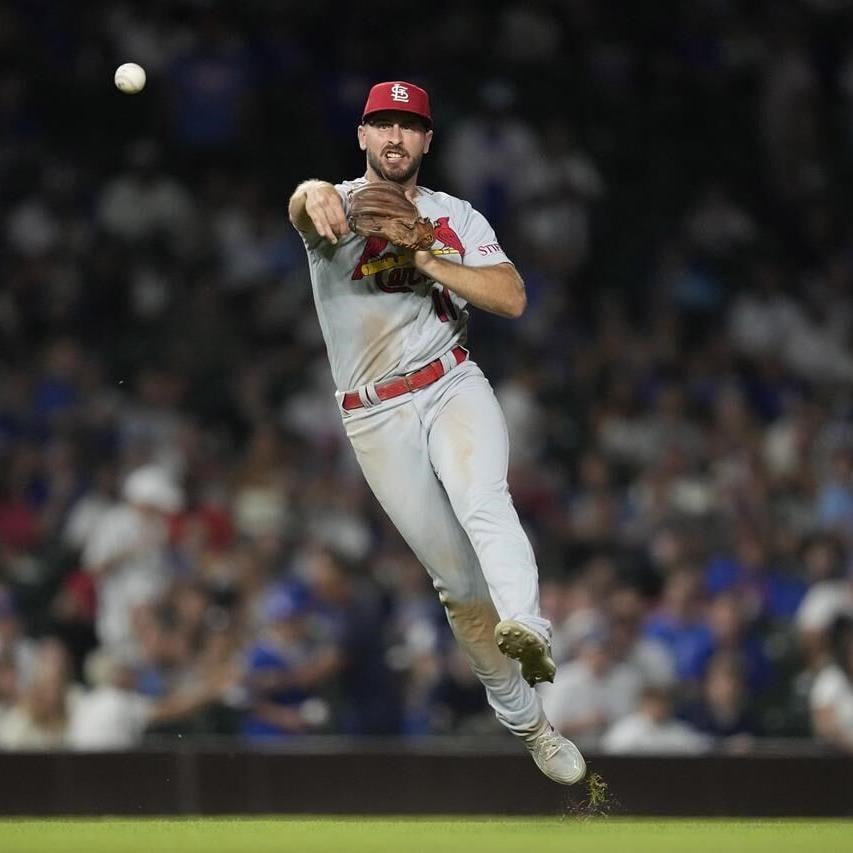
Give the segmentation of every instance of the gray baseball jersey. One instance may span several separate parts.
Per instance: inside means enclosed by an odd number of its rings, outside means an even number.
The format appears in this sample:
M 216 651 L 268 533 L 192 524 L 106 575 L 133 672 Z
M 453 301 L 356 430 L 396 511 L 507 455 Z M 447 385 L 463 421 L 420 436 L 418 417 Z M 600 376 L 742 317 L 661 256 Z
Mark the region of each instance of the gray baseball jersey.
M 379 238 L 363 238 L 350 232 L 334 246 L 316 235 L 304 240 L 308 253 L 311 280 L 318 317 L 328 352 L 333 378 L 339 391 L 352 390 L 365 383 L 411 372 L 436 359 L 457 344 L 465 343 L 467 319 L 466 301 L 423 275 L 412 264 L 411 255 Z M 469 203 L 448 194 L 419 187 L 415 199 L 420 214 L 434 222 L 436 237 L 432 252 L 449 261 L 474 267 L 509 262 L 489 224 Z M 365 182 L 364 178 L 335 185 L 348 210 L 348 191 Z

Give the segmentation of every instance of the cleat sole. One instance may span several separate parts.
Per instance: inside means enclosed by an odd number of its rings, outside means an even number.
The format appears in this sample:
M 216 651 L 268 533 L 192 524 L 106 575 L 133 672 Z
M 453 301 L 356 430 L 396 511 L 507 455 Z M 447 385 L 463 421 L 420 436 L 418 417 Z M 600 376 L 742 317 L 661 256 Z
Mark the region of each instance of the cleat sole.
M 542 682 L 553 682 L 556 669 L 545 640 L 532 630 L 513 620 L 506 620 L 497 625 L 495 631 L 496 644 L 501 652 L 508 657 L 518 661 L 521 665 L 523 678 L 532 686 Z

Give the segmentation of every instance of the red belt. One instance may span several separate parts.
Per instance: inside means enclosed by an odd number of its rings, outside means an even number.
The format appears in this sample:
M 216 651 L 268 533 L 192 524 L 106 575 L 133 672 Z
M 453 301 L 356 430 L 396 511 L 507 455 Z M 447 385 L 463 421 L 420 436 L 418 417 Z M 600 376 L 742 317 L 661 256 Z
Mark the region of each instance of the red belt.
M 386 381 L 375 385 L 375 392 L 380 401 L 384 401 L 427 387 L 445 375 L 446 371 L 440 359 L 436 359 L 424 367 L 407 375 Z M 344 394 L 342 406 L 345 411 L 364 407 L 358 392 L 352 391 Z M 468 351 L 460 346 L 455 346 L 451 352 L 457 365 L 468 359 Z

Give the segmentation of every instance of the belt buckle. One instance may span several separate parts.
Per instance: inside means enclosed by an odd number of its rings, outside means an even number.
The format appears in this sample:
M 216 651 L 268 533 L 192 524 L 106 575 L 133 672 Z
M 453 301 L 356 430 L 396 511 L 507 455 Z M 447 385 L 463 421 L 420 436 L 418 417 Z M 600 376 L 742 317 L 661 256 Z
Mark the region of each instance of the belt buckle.
M 412 373 L 403 375 L 403 381 L 406 388 L 409 393 L 411 393 L 415 390 L 412 385 L 411 381 Z

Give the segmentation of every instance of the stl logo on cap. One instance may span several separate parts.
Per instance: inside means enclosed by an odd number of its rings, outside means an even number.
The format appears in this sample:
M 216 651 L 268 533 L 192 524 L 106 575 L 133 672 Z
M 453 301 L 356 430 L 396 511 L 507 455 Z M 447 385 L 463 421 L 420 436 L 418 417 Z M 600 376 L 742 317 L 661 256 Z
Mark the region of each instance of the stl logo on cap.
M 420 117 L 428 129 L 432 129 L 432 123 L 428 93 L 423 89 L 415 84 L 399 80 L 376 83 L 370 90 L 362 115 L 362 122 L 375 113 L 385 111 L 398 111 L 411 113 Z
M 393 101 L 408 103 L 409 99 L 409 91 L 407 87 L 396 82 L 391 88 L 391 96 Z

